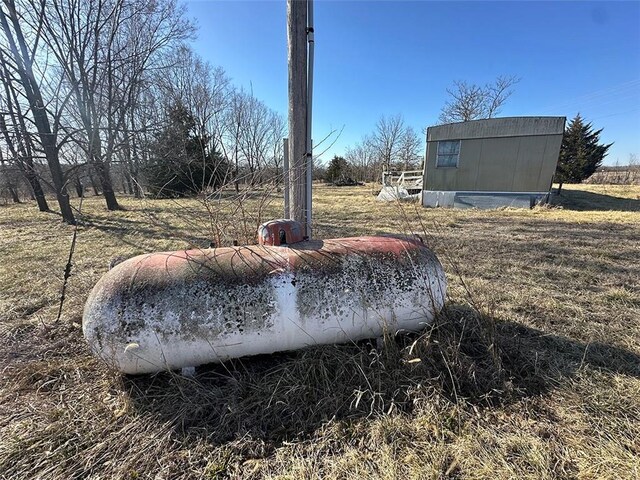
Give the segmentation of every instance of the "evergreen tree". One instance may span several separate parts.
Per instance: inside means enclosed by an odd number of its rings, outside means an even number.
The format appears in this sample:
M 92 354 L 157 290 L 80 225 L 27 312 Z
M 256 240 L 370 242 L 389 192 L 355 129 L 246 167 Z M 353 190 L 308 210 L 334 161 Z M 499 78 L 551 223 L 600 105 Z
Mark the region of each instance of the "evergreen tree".
M 159 197 L 180 197 L 199 193 L 204 190 L 220 187 L 227 170 L 226 163 L 216 151 L 208 151 L 209 138 L 196 135 L 195 122 L 193 117 L 187 109 L 180 103 L 176 103 L 169 108 L 166 126 L 157 136 L 152 146 L 149 158 L 142 169 L 146 180 L 147 187 L 150 193 Z
M 342 157 L 338 156 L 334 156 L 329 165 L 326 171 L 325 177 L 326 181 L 330 183 L 334 183 L 341 180 L 345 180 L 349 175 L 349 165 L 346 159 Z
M 564 182 L 578 183 L 592 175 L 601 164 L 612 144 L 605 145 L 598 142 L 602 129 L 594 131 L 591 123 L 585 123 L 579 113 L 570 122 L 565 131 L 556 172 L 556 180 L 559 184 L 558 193 L 560 192 Z

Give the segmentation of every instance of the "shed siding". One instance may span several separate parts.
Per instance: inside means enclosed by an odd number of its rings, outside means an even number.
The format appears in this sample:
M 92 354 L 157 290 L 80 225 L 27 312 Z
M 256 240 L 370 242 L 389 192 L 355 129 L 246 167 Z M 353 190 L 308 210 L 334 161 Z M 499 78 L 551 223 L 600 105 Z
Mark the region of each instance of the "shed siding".
M 556 170 L 560 150 L 563 138 L 563 135 L 556 135 L 554 136 L 548 136 L 546 145 L 545 158 L 540 167 L 540 176 L 539 181 L 542 185 L 546 185 L 544 190 L 548 190 L 551 186 L 552 180 Z
M 564 130 L 565 117 L 505 117 L 477 120 L 429 127 L 427 134 L 427 141 L 432 141 L 456 139 L 487 138 L 562 134 Z
M 548 135 L 537 135 L 461 139 L 460 156 L 457 168 L 436 168 L 436 159 L 437 141 L 428 141 L 424 188 L 428 190 L 460 191 L 543 192 L 548 190 L 556 167 L 560 145 L 562 141 L 562 134 Z M 449 136 L 448 140 L 457 138 Z
M 513 177 L 520 139 L 516 137 L 493 139 L 482 139 L 482 146 L 483 154 L 481 158 L 480 173 L 477 181 L 475 185 L 468 183 L 470 190 L 487 191 L 512 191 Z M 460 190 L 466 190 L 464 187 Z
M 547 147 L 548 137 L 522 137 L 520 144 L 520 155 L 517 160 L 513 174 L 513 178 L 512 187 L 514 191 L 531 191 L 531 185 L 535 183 L 536 186 L 540 180 L 540 168 L 542 163 L 540 159 L 543 159 Z M 540 185 L 543 191 L 548 190 L 549 184 L 543 187 Z M 540 190 L 534 189 L 533 191 L 542 191 Z

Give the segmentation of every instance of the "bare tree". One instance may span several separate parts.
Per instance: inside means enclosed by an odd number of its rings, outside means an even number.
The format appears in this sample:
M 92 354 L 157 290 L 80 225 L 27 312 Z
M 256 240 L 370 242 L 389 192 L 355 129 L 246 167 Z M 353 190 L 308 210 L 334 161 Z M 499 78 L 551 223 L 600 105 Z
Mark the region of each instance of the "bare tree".
M 474 120 L 478 119 L 491 118 L 498 114 L 502 106 L 513 93 L 512 87 L 521 80 L 515 76 L 499 76 L 494 82 L 481 86 L 474 84 L 470 84 L 465 81 L 455 81 L 453 87 L 446 89 L 449 97 L 442 109 L 439 117 L 440 123 L 449 123 Z
M 405 131 L 405 127 L 403 117 L 399 114 L 388 117 L 381 116 L 376 124 L 374 133 L 372 138 L 374 147 L 383 166 L 387 170 L 391 170 L 391 165 L 399 153 L 401 142 Z
M 371 149 L 376 153 L 378 162 L 376 169 L 382 168 L 387 171 L 394 169 L 405 169 L 412 168 L 419 158 L 422 142 L 415 130 L 411 127 L 406 125 L 401 114 L 397 114 L 389 117 L 382 116 L 378 121 L 372 136 L 367 139 L 367 149 Z M 364 143 L 361 147 L 361 152 L 364 153 L 362 149 Z
M 170 105 L 180 105 L 186 109 L 185 115 L 194 123 L 190 139 L 199 141 L 203 162 L 218 162 L 226 170 L 232 164 L 236 182 L 245 177 L 251 185 L 269 178 L 275 171 L 276 183 L 282 164 L 282 139 L 285 128 L 284 119 L 252 94 L 232 87 L 229 79 L 221 68 L 212 68 L 182 43 L 193 31 L 191 24 L 183 18 L 184 11 L 175 0 L 60 0 L 53 2 L 42 0 L 2 0 L 9 3 L 19 2 L 20 11 L 14 17 L 26 34 L 25 44 L 40 84 L 41 108 L 49 117 L 59 163 L 67 163 L 60 168 L 62 184 L 73 181 L 79 196 L 84 193 L 84 185 L 93 185 L 94 192 L 104 195 L 108 210 L 119 209 L 114 185 L 141 197 L 146 174 L 143 167 L 149 163 L 160 132 L 168 131 Z M 30 117 L 35 110 L 22 99 L 12 102 L 16 119 L 5 117 L 12 129 L 8 134 L 16 152 L 9 155 L 21 160 L 28 155 L 19 148 L 28 149 L 30 136 Z M 37 142 L 29 158 L 34 159 L 41 142 Z M 17 130 L 20 119 L 28 123 Z
M 243 91 L 233 91 L 230 96 L 229 107 L 226 111 L 223 119 L 219 126 L 224 139 L 223 144 L 223 149 L 225 156 L 232 166 L 233 170 L 232 174 L 236 192 L 239 192 L 239 182 L 241 161 L 241 141 L 242 129 L 245 122 L 244 118 L 247 113 L 246 96 Z
M 75 220 L 70 204 L 63 173 L 59 160 L 58 139 L 55 131 L 52 127 L 39 84 L 35 77 L 33 67 L 35 46 L 29 49 L 27 45 L 13 0 L 4 0 L 4 6 L 0 3 L 0 22 L 8 47 L 9 58 L 11 67 L 17 74 L 20 80 L 22 90 L 28 102 L 33 119 L 50 171 L 54 188 L 63 219 L 70 224 L 75 224 Z M 38 44 L 40 30 L 36 30 L 35 34 L 34 45 Z
M 215 151 L 221 153 L 229 166 L 229 172 L 238 193 L 241 182 L 248 183 L 253 186 L 257 183 L 264 182 L 274 174 L 277 186 L 283 160 L 282 139 L 285 135 L 286 125 L 284 118 L 251 93 L 243 90 L 231 88 L 228 79 L 220 68 L 213 70 L 214 111 L 208 132 L 214 143 Z
M 243 156 L 249 171 L 250 184 L 255 184 L 258 179 L 256 175 L 266 164 L 269 156 L 270 144 L 270 121 L 271 111 L 263 102 L 258 99 L 252 94 L 245 94 L 246 111 L 242 117 L 243 121 L 241 126 L 240 147 Z
M 454 88 L 448 88 L 447 92 L 450 97 L 443 108 L 439 118 L 442 123 L 449 123 L 461 121 L 466 121 L 484 118 L 485 110 L 484 106 L 485 102 L 485 97 L 483 88 L 474 84 L 470 85 L 463 81 L 454 81 Z
M 274 172 L 274 182 L 276 186 L 279 186 L 283 175 L 281 169 L 284 160 L 283 139 L 286 134 L 286 125 L 285 120 L 282 115 L 274 111 L 272 111 L 270 116 L 269 135 L 268 141 L 271 149 L 271 163 L 273 164 Z
M 416 132 L 412 127 L 408 126 L 405 129 L 401 138 L 398 154 L 398 162 L 404 170 L 410 170 L 416 168 L 420 164 L 422 141 Z
M 161 94 L 155 86 L 154 78 L 142 82 L 137 93 L 132 99 L 131 107 L 128 113 L 126 127 L 124 133 L 125 137 L 124 141 L 123 160 L 126 165 L 127 180 L 136 198 L 140 198 L 143 194 L 141 172 L 142 165 L 148 162 L 155 134 L 161 130 L 161 123 L 164 121 Z
M 12 159 L 24 176 L 31 188 L 32 193 L 37 202 L 38 207 L 41 212 L 50 211 L 34 162 L 34 149 L 31 134 L 27 128 L 26 117 L 22 110 L 22 106 L 17 93 L 18 81 L 12 77 L 3 53 L 0 48 L 0 82 L 3 86 L 3 90 L 5 94 L 4 103 L 0 103 L 4 109 L 0 114 L 0 129 Z M 7 119 L 11 126 L 7 125 Z
M 377 121 L 373 134 L 363 136 L 361 140 L 352 147 L 347 148 L 345 156 L 358 180 L 365 181 L 372 181 L 379 178 L 380 170 L 386 171 L 416 168 L 420 162 L 422 141 L 414 128 L 405 124 L 402 115 L 397 114 L 389 117 L 383 116 Z
M 501 107 L 514 92 L 512 88 L 515 84 L 519 83 L 520 78 L 513 76 L 499 76 L 493 84 L 489 84 L 485 87 L 487 100 L 487 107 L 486 118 L 492 118 L 499 112 Z
M 124 133 L 132 116 L 127 114 L 135 105 L 145 72 L 152 67 L 155 54 L 190 36 L 192 26 L 183 17 L 184 9 L 177 7 L 175 0 L 161 0 L 150 2 L 139 0 L 96 0 L 45 2 L 41 0 L 30 0 L 33 10 L 42 9 L 42 16 L 32 18 L 32 28 L 41 25 L 47 49 L 57 61 L 73 102 L 69 102 L 69 116 L 78 119 L 79 129 L 68 128 L 72 139 L 85 150 L 88 160 L 98 179 L 109 210 L 119 209 L 110 174 L 110 166 L 116 153 L 121 149 L 132 151 L 132 146 L 124 144 L 131 139 Z
M 226 106 L 228 102 L 228 91 L 229 79 L 221 68 L 212 69 L 210 65 L 197 56 L 189 47 L 184 44 L 166 57 L 165 64 L 157 80 L 158 88 L 164 100 L 165 110 L 169 110 L 171 105 L 182 105 L 188 112 L 194 123 L 194 134 L 201 142 L 201 153 L 202 159 L 218 159 L 222 149 L 222 141 L 216 130 L 219 114 Z M 220 161 L 216 168 L 225 168 Z M 205 190 L 208 185 L 201 185 L 201 190 Z
M 32 0 L 31 4 L 34 12 L 42 12 L 32 19 L 32 25 L 42 24 L 44 42 L 57 61 L 69 92 L 68 97 L 73 99 L 74 113 L 80 124 L 80 128 L 71 137 L 85 150 L 89 163 L 97 175 L 109 210 L 120 210 L 110 178 L 109 165 L 105 160 L 103 142 L 100 131 L 102 117 L 109 117 L 106 106 L 101 101 L 101 94 L 107 89 L 110 79 L 103 69 L 110 69 L 112 60 L 110 54 L 114 46 L 115 32 L 114 23 L 119 22 L 122 14 L 122 2 L 110 2 L 99 0 L 91 0 L 80 2 L 53 2 L 40 5 L 40 0 Z M 78 135 L 81 131 L 85 135 L 80 143 Z
M 17 189 L 17 181 L 14 169 L 12 169 L 10 163 L 6 160 L 1 148 L 0 150 L 0 178 L 4 179 L 4 184 L 10 195 L 13 203 L 20 203 L 20 200 Z
M 147 160 L 153 132 L 159 132 L 164 100 L 175 97 L 167 86 L 174 79 L 173 72 L 177 69 L 192 71 L 191 67 L 180 58 L 191 51 L 181 43 L 191 35 L 194 26 L 182 19 L 183 10 L 177 7 L 175 1 L 148 2 L 127 0 L 127 7 L 132 13 L 126 16 L 120 26 L 116 40 L 118 45 L 113 54 L 115 68 L 111 69 L 114 79 L 109 97 L 113 112 L 112 116 L 119 120 L 109 130 L 108 138 L 113 139 L 113 153 L 117 154 L 122 164 L 121 171 L 126 188 L 138 198 L 142 196 L 140 173 L 141 164 Z
M 347 148 L 345 156 L 351 166 L 357 181 L 373 181 L 378 178 L 379 173 L 377 168 L 375 168 L 377 161 L 376 149 L 374 147 L 373 140 L 369 135 L 364 135 L 360 142 L 351 147 Z

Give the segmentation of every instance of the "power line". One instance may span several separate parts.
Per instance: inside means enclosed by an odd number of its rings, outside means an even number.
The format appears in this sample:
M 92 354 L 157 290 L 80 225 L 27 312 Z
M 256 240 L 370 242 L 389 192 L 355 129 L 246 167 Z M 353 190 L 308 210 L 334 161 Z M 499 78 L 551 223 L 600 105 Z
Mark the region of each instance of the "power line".
M 577 106 L 584 109 L 586 105 L 593 105 L 604 99 L 604 104 L 629 98 L 640 98 L 640 94 L 636 90 L 640 85 L 640 79 L 635 79 L 624 83 L 587 93 L 541 109 L 542 112 L 555 111 Z M 616 99 L 609 99 L 613 96 L 616 96 Z M 624 94 L 624 98 L 619 96 Z

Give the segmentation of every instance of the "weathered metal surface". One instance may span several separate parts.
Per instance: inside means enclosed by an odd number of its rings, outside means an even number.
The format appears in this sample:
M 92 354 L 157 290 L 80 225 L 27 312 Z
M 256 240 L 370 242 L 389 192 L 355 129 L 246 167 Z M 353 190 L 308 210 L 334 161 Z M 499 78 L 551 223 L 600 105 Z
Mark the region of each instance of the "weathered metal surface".
M 530 208 L 544 201 L 547 194 L 544 192 L 468 192 L 446 191 L 435 191 L 423 190 L 422 195 L 422 204 L 426 207 L 438 207 L 468 209 L 470 208 L 483 209 L 495 209 L 504 207 L 525 208 Z
M 552 116 L 532 116 L 530 117 L 507 117 L 484 119 L 433 126 L 427 129 L 427 142 L 442 140 L 507 137 L 546 135 L 563 135 L 566 117 Z
M 262 224 L 258 229 L 258 241 L 259 245 L 266 245 L 275 246 L 288 245 L 300 242 L 304 240 L 304 228 L 302 224 L 294 220 L 286 219 L 277 219 Z
M 426 191 L 505 192 L 545 192 L 549 190 L 556 168 L 564 130 L 564 117 L 511 117 L 479 120 L 438 126 L 428 128 L 423 187 Z M 460 141 L 456 166 L 437 166 L 439 141 Z
M 120 264 L 105 274 L 93 289 L 86 303 L 82 329 L 94 353 L 122 372 L 134 374 L 193 366 L 244 356 L 296 349 L 311 345 L 345 342 L 380 336 L 386 330 L 419 330 L 431 321 L 444 304 L 446 280 L 442 267 L 435 255 L 418 241 L 407 238 L 383 237 L 360 237 L 330 240 L 302 242 L 286 248 L 270 246 L 249 246 L 157 253 L 135 257 Z

